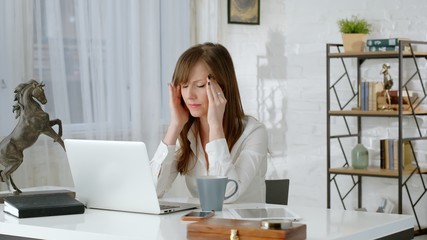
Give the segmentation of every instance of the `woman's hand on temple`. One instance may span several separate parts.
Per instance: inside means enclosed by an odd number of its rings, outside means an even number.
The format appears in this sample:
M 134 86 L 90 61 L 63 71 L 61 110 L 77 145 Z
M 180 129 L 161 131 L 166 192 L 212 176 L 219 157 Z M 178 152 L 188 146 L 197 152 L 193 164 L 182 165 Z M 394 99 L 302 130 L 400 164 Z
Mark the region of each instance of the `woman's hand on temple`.
M 215 80 L 211 76 L 210 80 L 208 76 L 207 82 L 208 86 L 207 89 L 207 93 L 209 102 L 208 113 L 209 135 L 210 141 L 225 137 L 224 136 L 223 125 L 223 120 L 225 108 L 227 102 L 221 88 Z
M 189 112 L 187 108 L 181 104 L 181 91 L 180 86 L 174 86 L 170 83 L 168 86 L 169 92 L 169 98 L 170 96 L 169 102 L 171 118 L 168 130 L 164 139 L 164 143 L 168 145 L 174 145 L 182 129 L 189 119 Z
M 171 122 L 175 127 L 182 128 L 189 119 L 189 113 L 188 109 L 184 106 L 182 105 L 181 100 L 182 99 L 180 86 L 174 86 L 171 84 L 169 84 L 169 90 L 170 100 L 169 105 L 170 103 Z

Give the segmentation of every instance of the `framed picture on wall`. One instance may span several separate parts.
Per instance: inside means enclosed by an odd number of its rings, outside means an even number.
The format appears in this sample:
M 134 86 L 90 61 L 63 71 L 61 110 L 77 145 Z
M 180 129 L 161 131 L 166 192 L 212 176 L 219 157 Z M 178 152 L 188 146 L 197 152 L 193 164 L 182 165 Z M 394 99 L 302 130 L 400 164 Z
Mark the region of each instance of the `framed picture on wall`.
M 260 23 L 260 0 L 228 0 L 228 23 L 237 24 L 248 24 L 259 25 Z

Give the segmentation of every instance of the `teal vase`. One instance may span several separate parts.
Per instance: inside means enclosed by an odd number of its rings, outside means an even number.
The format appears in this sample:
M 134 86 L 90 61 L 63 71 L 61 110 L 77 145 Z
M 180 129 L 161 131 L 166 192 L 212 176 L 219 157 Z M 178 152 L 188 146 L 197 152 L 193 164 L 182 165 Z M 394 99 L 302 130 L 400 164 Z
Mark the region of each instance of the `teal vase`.
M 369 156 L 368 151 L 364 146 L 364 145 L 359 143 L 353 148 L 352 153 L 352 167 L 355 169 L 365 169 L 368 167 L 369 163 Z

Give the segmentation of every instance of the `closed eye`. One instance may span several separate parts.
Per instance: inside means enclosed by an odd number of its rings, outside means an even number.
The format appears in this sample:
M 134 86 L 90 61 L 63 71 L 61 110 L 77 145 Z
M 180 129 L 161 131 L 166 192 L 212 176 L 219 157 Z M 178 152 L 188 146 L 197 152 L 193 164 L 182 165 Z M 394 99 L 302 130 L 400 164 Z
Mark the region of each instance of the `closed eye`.
M 199 85 L 196 87 L 200 88 L 204 88 L 206 84 L 202 84 L 204 85 Z

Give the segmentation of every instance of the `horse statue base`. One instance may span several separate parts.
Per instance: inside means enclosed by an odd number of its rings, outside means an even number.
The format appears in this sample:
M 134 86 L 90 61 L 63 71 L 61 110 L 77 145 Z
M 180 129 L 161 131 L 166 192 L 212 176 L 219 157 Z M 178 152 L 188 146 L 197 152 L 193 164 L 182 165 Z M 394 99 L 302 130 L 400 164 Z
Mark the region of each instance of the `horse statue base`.
M 4 203 L 4 199 L 9 196 L 24 195 L 48 194 L 60 194 L 67 193 L 71 197 L 75 198 L 76 194 L 75 191 L 69 190 L 66 188 L 57 187 L 49 186 L 46 186 L 42 187 L 37 187 L 25 189 L 20 193 L 16 192 L 12 192 L 6 191 L 0 192 L 0 203 Z

